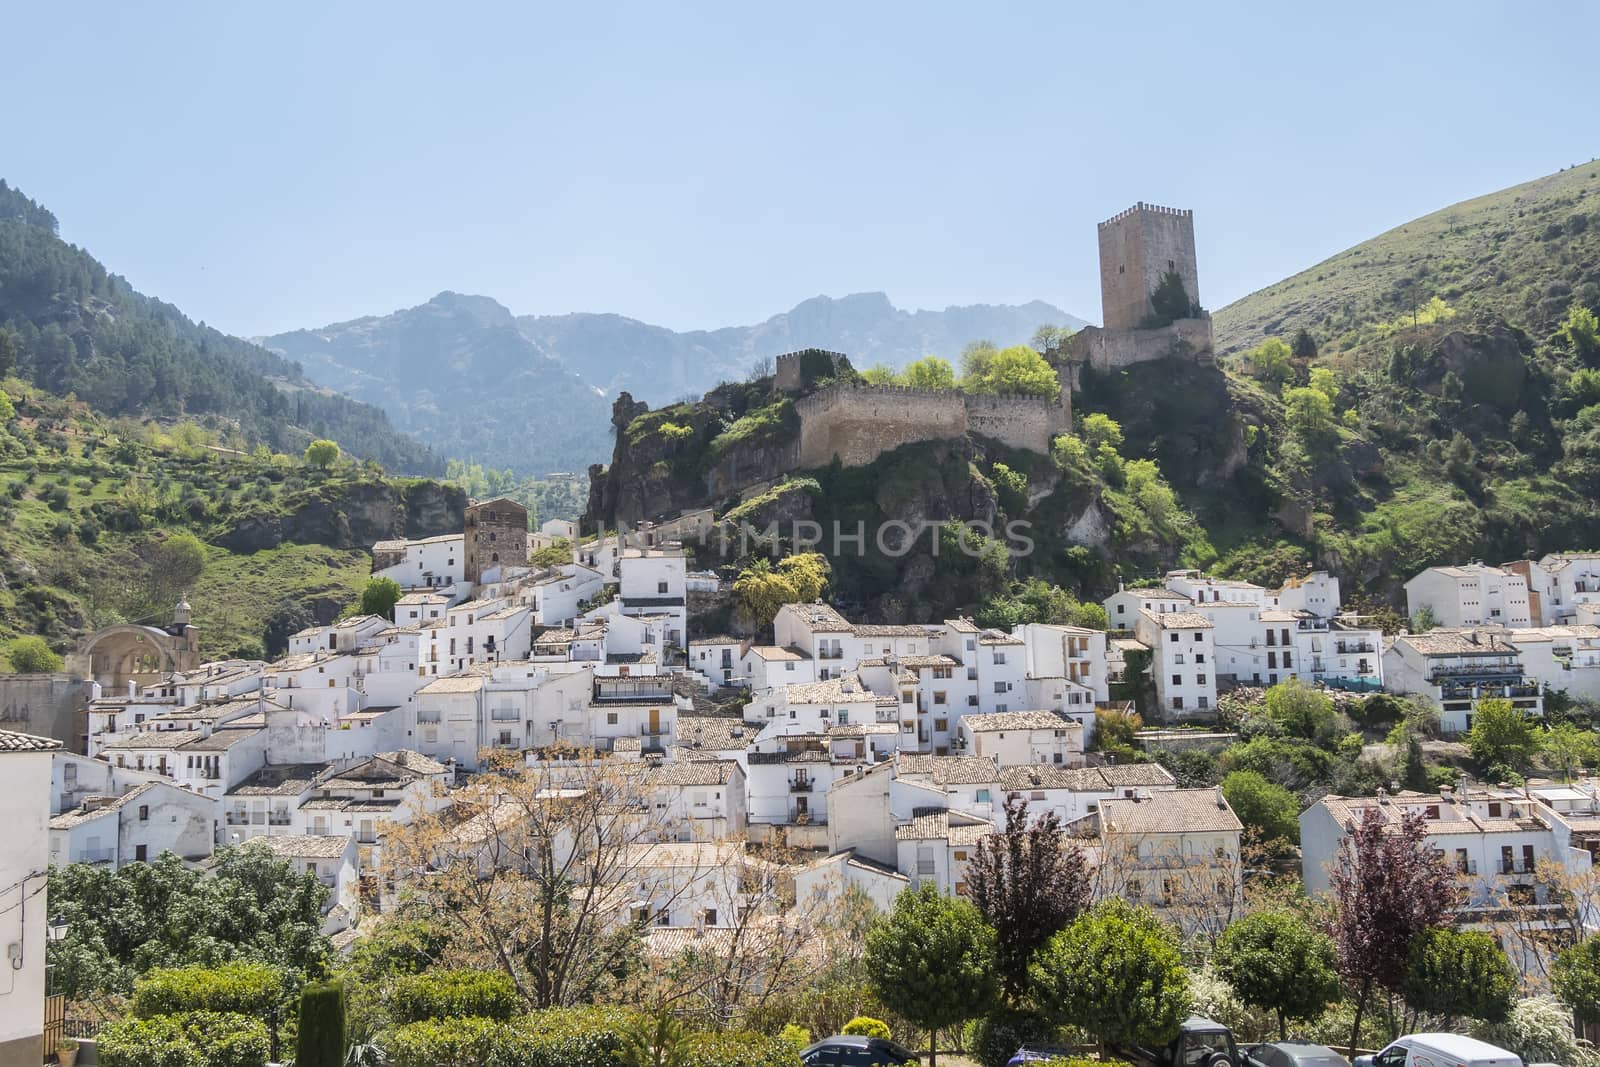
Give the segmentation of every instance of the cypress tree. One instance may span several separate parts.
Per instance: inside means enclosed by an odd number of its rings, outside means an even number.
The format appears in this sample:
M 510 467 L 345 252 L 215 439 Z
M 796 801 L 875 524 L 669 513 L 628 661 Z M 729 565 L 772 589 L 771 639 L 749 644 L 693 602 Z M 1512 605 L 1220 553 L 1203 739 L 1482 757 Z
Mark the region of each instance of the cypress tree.
M 297 1067 L 342 1067 L 345 1060 L 347 1041 L 344 987 L 339 981 L 308 983 L 302 991 L 295 1062 Z

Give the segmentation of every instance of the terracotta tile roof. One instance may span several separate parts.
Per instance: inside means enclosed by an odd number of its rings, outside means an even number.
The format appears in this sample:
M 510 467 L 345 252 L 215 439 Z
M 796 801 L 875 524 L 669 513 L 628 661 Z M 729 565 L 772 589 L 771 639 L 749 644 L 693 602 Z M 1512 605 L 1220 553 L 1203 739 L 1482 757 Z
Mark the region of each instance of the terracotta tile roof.
M 896 840 L 947 840 L 950 845 L 974 845 L 984 837 L 992 834 L 996 831 L 992 823 L 960 812 L 952 812 L 941 809 L 916 809 L 910 821 L 896 828 Z
M 61 742 L 51 738 L 17 732 L 0 730 L 0 752 L 34 752 L 49 751 L 63 747 Z
M 799 615 L 801 619 L 814 633 L 851 632 L 854 627 L 835 609 L 829 605 L 820 603 L 810 604 L 797 604 L 784 605 L 784 608 Z
M 1147 799 L 1109 799 L 1101 801 L 1100 808 L 1103 829 L 1106 834 L 1128 834 L 1133 835 L 1234 832 L 1242 831 L 1242 824 L 1222 798 L 1219 788 L 1156 791 Z
M 1395 642 L 1407 644 L 1422 655 L 1516 655 L 1518 650 L 1515 645 L 1507 640 L 1505 634 L 1497 630 L 1468 628 L 1452 629 L 1441 628 L 1418 634 L 1400 634 L 1395 637 Z
M 1141 609 L 1141 614 L 1152 621 L 1161 629 L 1213 629 L 1213 623 L 1202 615 L 1195 612 L 1167 612 L 1157 613 Z
M 961 721 L 966 730 L 974 732 L 988 732 L 1006 730 L 1063 729 L 1081 728 L 1080 724 L 1054 711 L 1042 710 L 1019 710 L 1005 712 L 973 713 L 962 716 Z
M 739 718 L 711 715 L 679 715 L 677 723 L 677 748 L 707 751 L 726 751 L 745 748 L 759 733 L 762 724 L 747 722 Z
M 653 786 L 707 786 L 728 784 L 739 767 L 738 762 L 733 760 L 694 760 L 690 761 L 663 764 L 650 770 L 646 776 L 647 783 Z
M 287 835 L 252 838 L 244 847 L 263 847 L 283 858 L 310 859 L 336 859 L 343 856 L 352 839 L 348 836 L 332 835 Z
M 309 789 L 332 768 L 332 764 L 327 762 L 311 763 L 266 766 L 256 771 L 228 791 L 228 796 L 294 796 Z
M 936 785 L 977 785 L 995 782 L 998 778 L 998 768 L 995 760 L 989 757 L 960 756 L 909 755 L 901 753 L 898 758 L 897 773 L 902 776 L 927 776 Z

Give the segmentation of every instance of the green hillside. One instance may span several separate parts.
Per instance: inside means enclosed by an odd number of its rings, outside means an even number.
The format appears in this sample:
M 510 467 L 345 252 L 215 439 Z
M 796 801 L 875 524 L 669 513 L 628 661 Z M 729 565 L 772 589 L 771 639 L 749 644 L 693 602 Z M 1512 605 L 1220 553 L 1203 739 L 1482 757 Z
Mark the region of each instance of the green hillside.
M 1451 206 L 1391 230 L 1220 309 L 1214 316 L 1219 354 L 1243 351 L 1271 336 L 1291 337 L 1302 328 L 1310 331 L 1325 352 L 1360 346 L 1364 327 L 1404 316 L 1436 295 L 1468 314 L 1484 310 L 1516 323 L 1539 336 L 1545 335 L 1564 317 L 1575 295 L 1591 308 L 1600 304 L 1600 162 L 1593 162 Z
M 104 414 L 159 419 L 195 418 L 249 446 L 260 442 L 280 451 L 299 453 L 312 438 L 335 438 L 346 451 L 408 474 L 442 474 L 443 460 L 393 427 L 380 409 L 312 385 L 298 365 L 262 348 L 190 320 L 174 307 L 140 293 L 81 249 L 59 239 L 55 215 L 0 179 L 0 333 L 0 375 L 14 371 L 25 381 L 60 396 L 72 395 Z
M 424 480 L 385 478 L 366 465 L 346 460 L 326 473 L 309 468 L 300 459 L 259 448 L 248 454 L 225 448 L 197 422 L 180 422 L 169 434 L 133 419 L 112 419 L 12 378 L 0 382 L 0 652 L 17 635 L 40 634 L 62 654 L 87 631 L 122 621 L 165 621 L 178 595 L 188 595 L 206 656 L 261 655 L 266 620 L 286 601 L 298 606 L 305 620 L 329 621 L 352 602 L 370 569 L 369 544 L 387 536 L 426 536 L 459 529 L 466 496 L 459 489 Z

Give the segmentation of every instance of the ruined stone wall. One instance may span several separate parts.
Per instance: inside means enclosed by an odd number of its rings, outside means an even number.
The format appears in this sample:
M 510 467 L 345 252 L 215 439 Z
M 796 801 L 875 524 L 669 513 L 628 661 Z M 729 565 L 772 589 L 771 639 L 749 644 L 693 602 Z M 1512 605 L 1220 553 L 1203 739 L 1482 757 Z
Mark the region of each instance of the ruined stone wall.
M 1048 453 L 1051 437 L 1070 426 L 1070 398 L 1063 403 L 1034 396 L 971 396 L 952 390 L 928 390 L 889 386 L 872 387 L 836 385 L 796 402 L 801 422 L 799 466 L 810 468 L 825 466 L 837 455 L 844 466 L 864 466 L 886 452 L 909 443 L 979 434 L 1016 448 Z
M 1150 296 L 1169 269 L 1177 271 L 1192 302 L 1200 303 L 1192 211 L 1140 203 L 1102 223 L 1098 227 L 1102 296 L 1102 314 L 1105 331 L 1135 330 L 1151 311 Z
M 0 674 L 0 729 L 54 738 L 62 742 L 69 751 L 83 752 L 85 723 L 83 711 L 93 694 L 93 683 L 65 674 Z

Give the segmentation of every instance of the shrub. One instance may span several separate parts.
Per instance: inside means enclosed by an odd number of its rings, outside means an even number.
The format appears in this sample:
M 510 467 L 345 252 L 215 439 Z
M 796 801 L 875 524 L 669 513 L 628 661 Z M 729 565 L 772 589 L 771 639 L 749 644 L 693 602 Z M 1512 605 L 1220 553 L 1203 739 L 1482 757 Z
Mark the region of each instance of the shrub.
M 526 1058 L 518 1062 L 524 1067 L 566 1067 L 575 1063 L 603 1067 L 616 1063 L 621 1046 L 621 1033 L 637 1019 L 633 1014 L 618 1008 L 592 1007 L 547 1010 L 518 1019 L 513 1024 L 514 1044 L 522 1050 Z
M 401 1026 L 390 1032 L 385 1045 L 392 1067 L 486 1067 L 494 1062 L 501 1062 L 512 1043 L 512 1032 L 506 1024 L 483 1018 L 458 1018 L 443 1020 L 426 1020 Z
M 1503 1021 L 1493 1023 L 1478 1021 L 1470 1028 L 1471 1035 L 1519 1055 L 1525 1063 L 1544 1063 L 1576 1064 L 1588 1062 L 1586 1051 L 1575 1038 L 1571 1012 L 1553 997 L 1545 995 L 1517 1001 Z
M 284 996 L 283 975 L 276 968 L 260 963 L 236 962 L 214 967 L 193 966 L 153 969 L 134 984 L 133 1013 L 143 1018 L 187 1012 L 234 1013 L 253 1016 L 267 1016 L 276 1010 Z
M 510 1019 L 519 1006 L 518 995 L 510 977 L 497 972 L 466 970 L 441 970 L 397 978 L 389 995 L 389 1010 L 397 1022 L 410 1023 L 431 1019 L 470 1018 L 485 1018 L 503 1021 Z
M 796 1051 L 780 1039 L 750 1032 L 733 1032 L 711 1033 L 696 1034 L 688 1040 L 684 1067 L 798 1067 L 799 1061 Z
M 845 1035 L 854 1035 L 879 1038 L 887 1040 L 891 1038 L 891 1031 L 887 1024 L 878 1019 L 865 1016 L 857 1016 L 846 1023 L 841 1032 Z
M 812 1043 L 812 1037 L 809 1029 L 791 1023 L 785 1025 L 778 1035 L 779 1040 L 793 1048 L 796 1053 L 800 1052 Z
M 1056 1042 L 1060 1035 L 1060 1030 L 1038 1013 L 1019 1009 L 1003 1009 L 971 1021 L 964 1030 L 964 1044 L 968 1053 L 984 1067 L 1005 1067 L 1013 1055 L 1025 1044 L 1033 1042 Z
M 9 646 L 8 655 L 12 670 L 18 673 L 48 673 L 59 671 L 63 664 L 62 658 L 53 651 L 42 637 L 34 636 L 26 636 L 15 639 Z
M 184 1014 L 125 1020 L 105 1028 L 97 1042 L 97 1051 L 102 1067 L 264 1067 L 269 1053 L 269 1038 L 265 1027 L 260 1021 L 240 1014 L 198 1011 Z

